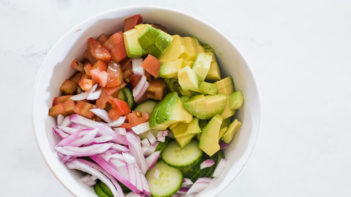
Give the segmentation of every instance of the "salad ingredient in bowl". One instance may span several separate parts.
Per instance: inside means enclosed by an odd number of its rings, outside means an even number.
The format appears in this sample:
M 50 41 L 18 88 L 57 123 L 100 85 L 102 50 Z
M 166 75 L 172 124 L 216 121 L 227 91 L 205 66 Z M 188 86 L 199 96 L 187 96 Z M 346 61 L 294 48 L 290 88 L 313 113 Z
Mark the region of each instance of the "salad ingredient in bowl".
M 194 195 L 205 189 L 212 179 L 218 177 L 226 162 L 223 150 L 232 140 L 235 134 L 241 128 L 241 122 L 235 118 L 235 112 L 241 108 L 244 98 L 241 92 L 235 90 L 234 82 L 231 76 L 222 78 L 214 50 L 207 44 L 202 43 L 194 37 L 177 35 L 171 35 L 163 25 L 143 23 L 141 14 L 125 18 L 124 30 L 108 35 L 102 34 L 96 38 L 90 37 L 87 41 L 87 47 L 82 56 L 72 61 L 71 66 L 76 72 L 63 82 L 60 88 L 61 95 L 54 98 L 48 114 L 56 119 L 57 124 L 52 130 L 60 139 L 54 148 L 62 162 L 70 169 L 78 170 L 83 173 L 81 181 L 94 188 L 95 193 L 101 197 L 132 195 L 151 196 Z

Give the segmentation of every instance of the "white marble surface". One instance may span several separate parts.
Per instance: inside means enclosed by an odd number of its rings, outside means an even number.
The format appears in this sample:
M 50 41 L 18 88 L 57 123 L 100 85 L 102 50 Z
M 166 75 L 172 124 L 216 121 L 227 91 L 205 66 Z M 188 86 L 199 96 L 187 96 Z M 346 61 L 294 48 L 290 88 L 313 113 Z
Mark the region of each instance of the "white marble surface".
M 265 196 L 279 197 L 312 196 L 326 197 L 331 196 L 351 196 L 350 180 L 351 172 L 351 128 L 350 124 L 351 103 L 351 55 L 351 0 L 305 0 L 283 1 L 276 0 L 220 1 L 193 1 L 147 1 L 149 5 L 157 5 L 181 9 L 190 12 L 216 26 L 231 38 L 253 69 L 256 77 L 261 95 L 262 108 L 262 118 L 261 131 L 255 151 L 243 172 L 220 196 L 260 197 Z M 107 9 L 129 5 L 145 4 L 146 1 L 95 0 L 0 0 L 0 46 L 1 72 L 0 83 L 2 111 L 0 115 L 0 152 L 1 156 L 0 173 L 0 193 L 6 197 L 18 196 L 53 197 L 72 196 L 56 180 L 45 164 L 39 153 L 33 134 L 31 122 L 32 89 L 35 75 L 46 53 L 59 37 L 72 26 L 91 16 Z

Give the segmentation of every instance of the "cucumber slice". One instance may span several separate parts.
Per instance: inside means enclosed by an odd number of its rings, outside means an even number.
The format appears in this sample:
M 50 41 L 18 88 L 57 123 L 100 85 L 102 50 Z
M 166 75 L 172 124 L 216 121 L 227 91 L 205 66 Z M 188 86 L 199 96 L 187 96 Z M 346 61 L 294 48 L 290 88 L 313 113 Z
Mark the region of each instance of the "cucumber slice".
M 154 101 L 148 100 L 136 106 L 135 111 L 145 112 L 151 114 L 156 104 L 156 102 Z
M 96 185 L 95 183 L 94 190 L 98 197 L 112 197 L 114 196 L 110 196 L 103 191 L 100 184 L 98 182 Z
M 167 136 L 165 142 L 160 142 L 157 146 L 155 150 L 156 151 L 160 151 L 162 153 L 169 143 L 170 142 L 170 138 L 168 137 Z
M 124 87 L 121 91 L 123 92 L 125 100 L 128 104 L 129 107 L 132 108 L 134 104 L 134 101 L 132 93 L 130 89 L 126 87 Z
M 174 142 L 170 142 L 170 143 L 162 153 L 162 158 L 168 165 L 179 168 L 186 167 L 198 162 L 201 158 L 202 154 L 202 152 L 199 147 L 197 142 L 196 141 L 192 141 L 187 145 L 183 148 L 180 147 L 177 142 L 173 141 Z
M 117 98 L 122 99 L 120 100 L 126 101 L 126 99 L 122 90 L 120 91 L 119 92 Z
M 161 161 L 156 164 L 146 175 L 147 183 L 148 181 L 152 197 L 158 197 L 171 196 L 178 191 L 182 184 L 183 180 L 183 176 L 180 170 L 176 168 L 174 168 L 170 166 Z

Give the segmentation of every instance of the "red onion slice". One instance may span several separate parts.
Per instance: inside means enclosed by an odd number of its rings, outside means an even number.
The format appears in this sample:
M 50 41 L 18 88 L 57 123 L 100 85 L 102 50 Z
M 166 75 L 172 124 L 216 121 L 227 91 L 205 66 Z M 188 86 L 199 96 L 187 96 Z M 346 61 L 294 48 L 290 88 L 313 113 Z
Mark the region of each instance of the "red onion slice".
M 57 119 L 57 125 L 61 125 L 64 119 L 64 116 L 61 114 L 58 115 L 56 121 Z
M 74 101 L 79 101 L 84 100 L 88 97 L 89 93 L 90 92 L 82 92 L 84 93 L 77 94 L 69 98 Z
M 90 110 L 92 112 L 97 116 L 106 122 L 111 122 L 111 120 L 110 119 L 107 111 L 99 108 L 95 108 Z
M 79 130 L 83 130 L 78 128 L 74 128 L 63 126 L 58 126 L 58 128 L 62 130 L 64 132 L 68 134 L 72 134 L 79 131 Z
M 74 169 L 82 171 L 92 175 L 92 176 L 96 177 L 104 183 L 105 183 L 107 187 L 111 190 L 112 194 L 116 197 L 123 197 L 124 195 L 123 191 L 119 184 L 115 181 L 113 177 L 112 177 L 103 169 L 99 166 L 92 162 L 85 160 L 80 159 L 76 159 L 66 163 L 66 166 L 70 169 Z
M 93 186 L 97 183 L 96 182 L 97 177 L 93 176 L 92 176 L 88 174 L 89 175 L 86 175 L 80 178 L 80 182 L 81 181 L 85 184 L 89 186 Z
M 125 162 L 128 162 L 126 163 L 130 164 L 136 163 L 136 160 L 131 154 L 127 153 L 123 152 L 125 153 L 122 153 L 122 156 Z
M 122 135 L 126 135 L 127 132 L 125 128 L 114 128 L 114 132 L 115 130 L 118 134 Z
M 144 75 L 144 70 L 142 66 L 143 60 L 142 58 L 133 58 L 132 61 L 132 69 L 134 74 L 143 75 Z
M 165 137 L 163 136 L 159 137 L 156 139 L 160 142 L 165 142 Z
M 143 96 L 147 89 L 149 85 L 149 83 L 147 81 L 145 76 L 143 74 L 140 80 L 137 85 L 133 88 L 133 94 L 134 100 L 138 102 L 141 97 Z
M 144 175 L 140 174 L 141 179 L 142 183 L 143 192 L 148 196 L 151 196 L 149 185 Z
M 98 129 L 84 129 L 77 132 L 76 132 L 69 136 L 63 139 L 57 143 L 57 146 L 80 146 L 82 145 L 91 143 L 94 139 L 98 131 L 96 130 Z
M 202 177 L 196 180 L 196 181 L 190 188 L 186 194 L 187 195 L 195 194 L 200 192 L 206 188 L 210 183 L 211 182 L 211 178 L 206 177 Z
M 57 128 L 53 128 L 54 133 L 61 138 L 64 138 L 69 136 L 70 135 L 66 133 L 61 130 L 62 129 Z
M 227 161 L 227 160 L 223 158 L 223 159 L 220 160 L 213 174 L 213 177 L 218 177 L 223 171 L 226 165 Z
M 147 147 L 142 147 L 142 152 L 144 156 L 148 156 L 152 154 L 155 150 L 158 144 L 159 143 L 156 143 L 152 145 Z
M 155 137 L 152 133 L 153 132 L 148 132 L 147 136 L 146 136 L 150 143 L 151 144 L 153 144 L 157 141 Z
M 67 116 L 63 119 L 62 123 L 58 126 L 62 126 L 67 127 L 70 125 L 70 121 L 69 116 Z
M 129 193 L 124 197 L 142 197 L 145 195 L 134 193 L 135 192 L 131 192 Z
M 215 164 L 214 160 L 210 159 L 208 159 L 204 161 L 200 164 L 200 169 L 208 168 L 209 167 L 213 166 Z
M 146 161 L 147 169 L 149 169 L 153 168 L 156 163 L 158 160 L 160 155 L 160 151 L 155 151 L 157 152 L 154 152 L 145 159 Z
M 96 100 L 100 98 L 102 91 L 102 89 L 100 89 L 98 90 L 93 92 L 89 92 L 89 93 L 86 99 L 89 100 Z
M 136 136 L 130 132 L 129 131 L 126 135 L 127 140 L 128 142 L 128 146 L 132 155 L 134 156 L 140 169 L 142 170 L 143 174 L 145 174 L 147 170 L 147 168 L 144 156 L 142 151 L 140 142 L 140 138 Z
M 189 191 L 189 188 L 180 188 L 177 192 L 177 194 L 184 195 Z
M 95 144 L 90 146 L 82 147 L 76 147 L 70 146 L 58 147 L 60 146 L 55 147 L 55 150 L 60 153 L 64 155 L 79 157 L 89 156 L 102 153 L 106 151 L 110 148 L 111 148 L 113 144 L 111 143 L 108 143 L 104 144 Z
M 141 140 L 141 143 L 143 147 L 147 147 L 151 145 L 148 139 L 147 138 L 143 138 L 145 139 Z
M 192 184 L 193 186 L 193 181 L 192 183 L 191 179 L 187 178 L 184 178 L 182 185 L 183 188 L 187 188 L 191 187 Z
M 124 123 L 126 118 L 125 116 L 122 116 L 120 117 L 116 120 L 108 123 L 108 126 L 113 127 L 118 127 Z
M 145 132 L 150 130 L 150 127 L 148 122 L 144 122 L 146 123 L 137 124 L 139 125 L 132 127 L 132 131 L 133 130 L 135 134 L 139 135 L 145 133 Z

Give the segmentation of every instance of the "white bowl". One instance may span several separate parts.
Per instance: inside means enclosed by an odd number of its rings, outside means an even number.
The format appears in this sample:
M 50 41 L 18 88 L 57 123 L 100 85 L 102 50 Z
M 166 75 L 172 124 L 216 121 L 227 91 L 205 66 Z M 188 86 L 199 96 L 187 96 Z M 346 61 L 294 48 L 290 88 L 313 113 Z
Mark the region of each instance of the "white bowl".
M 52 132 L 52 128 L 55 124 L 54 119 L 48 116 L 48 111 L 51 105 L 53 98 L 59 94 L 59 90 L 60 84 L 74 72 L 69 66 L 71 61 L 76 57 L 81 56 L 86 46 L 87 39 L 91 36 L 95 37 L 102 33 L 111 33 L 116 32 L 122 29 L 124 18 L 137 13 L 141 13 L 145 22 L 156 23 L 164 25 L 173 33 L 184 35 L 194 35 L 202 42 L 208 43 L 214 48 L 221 66 L 221 71 L 224 76 L 229 75 L 233 76 L 236 88 L 242 91 L 245 97 L 245 104 L 238 114 L 239 119 L 244 123 L 241 129 L 236 135 L 235 138 L 225 152 L 228 160 L 228 163 L 220 177 L 216 178 L 205 191 L 201 192 L 198 196 L 208 196 L 212 197 L 217 195 L 233 181 L 243 168 L 249 157 L 253 149 L 258 132 L 260 116 L 260 111 L 259 98 L 254 78 L 248 65 L 233 45 L 230 40 L 212 26 L 196 18 L 182 12 L 166 8 L 147 7 L 143 6 L 139 7 L 132 7 L 110 10 L 86 20 L 73 28 L 62 37 L 58 41 L 49 52 L 40 68 L 39 72 L 36 79 L 35 92 L 33 111 L 33 122 L 35 134 L 41 152 L 46 162 L 59 181 L 74 195 L 82 197 L 96 196 L 93 190 L 79 181 L 77 173 L 66 168 L 60 161 L 54 149 L 54 146 L 58 139 Z

